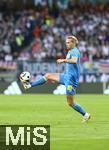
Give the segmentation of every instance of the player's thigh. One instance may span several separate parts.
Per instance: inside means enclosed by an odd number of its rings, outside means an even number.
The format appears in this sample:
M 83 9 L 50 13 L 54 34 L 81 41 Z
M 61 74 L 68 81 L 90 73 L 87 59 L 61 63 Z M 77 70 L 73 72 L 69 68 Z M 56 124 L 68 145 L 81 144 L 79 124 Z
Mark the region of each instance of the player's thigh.
M 59 83 L 59 78 L 60 74 L 58 73 L 46 73 L 45 76 L 47 79 L 54 81 Z

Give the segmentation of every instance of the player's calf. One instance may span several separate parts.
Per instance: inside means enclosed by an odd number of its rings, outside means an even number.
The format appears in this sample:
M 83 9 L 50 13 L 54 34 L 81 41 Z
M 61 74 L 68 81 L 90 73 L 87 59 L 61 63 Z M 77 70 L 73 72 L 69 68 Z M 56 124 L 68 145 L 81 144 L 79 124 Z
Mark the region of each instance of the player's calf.
M 80 113 L 83 117 L 83 122 L 87 122 L 90 118 L 90 114 L 87 113 L 82 106 L 77 103 L 75 103 L 72 95 L 67 95 L 67 99 L 68 105 L 74 109 L 76 111 Z

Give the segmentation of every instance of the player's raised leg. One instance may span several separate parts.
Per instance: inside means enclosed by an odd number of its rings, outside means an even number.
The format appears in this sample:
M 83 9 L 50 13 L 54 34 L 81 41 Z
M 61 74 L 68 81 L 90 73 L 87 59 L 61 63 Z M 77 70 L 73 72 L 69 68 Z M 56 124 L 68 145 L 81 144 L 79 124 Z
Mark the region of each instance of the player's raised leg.
M 23 83 L 24 88 L 27 89 L 28 89 L 35 86 L 41 85 L 47 82 L 47 80 L 51 80 L 57 82 L 59 82 L 59 73 L 47 73 L 39 79 L 35 81 L 30 83 L 30 82 Z

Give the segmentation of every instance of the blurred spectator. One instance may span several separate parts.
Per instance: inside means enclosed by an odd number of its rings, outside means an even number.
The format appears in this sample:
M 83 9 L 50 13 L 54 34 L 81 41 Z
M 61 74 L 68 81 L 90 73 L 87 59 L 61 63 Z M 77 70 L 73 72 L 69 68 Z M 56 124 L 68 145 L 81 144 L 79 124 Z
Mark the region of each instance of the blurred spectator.
M 102 54 L 104 59 L 105 59 L 109 58 L 109 44 L 107 43 L 105 44 L 103 44 L 102 47 Z
M 2 47 L 3 51 L 7 53 L 11 53 L 11 46 L 10 46 L 8 41 L 6 40 L 5 39 L 3 46 Z
M 11 54 L 10 53 L 6 53 L 5 56 L 5 61 L 13 61 L 13 58 Z
M 90 60 L 89 59 L 88 52 L 83 52 L 81 58 L 81 62 L 85 62 Z

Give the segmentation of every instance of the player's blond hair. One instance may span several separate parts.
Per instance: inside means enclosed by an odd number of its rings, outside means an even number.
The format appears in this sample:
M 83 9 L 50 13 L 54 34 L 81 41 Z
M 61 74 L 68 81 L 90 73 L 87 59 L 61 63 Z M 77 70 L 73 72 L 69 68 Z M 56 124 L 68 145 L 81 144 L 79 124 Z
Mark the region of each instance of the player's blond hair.
M 78 39 L 74 36 L 73 35 L 71 36 L 67 36 L 66 39 L 71 39 L 73 43 L 74 41 L 76 45 L 77 44 L 79 43 Z

